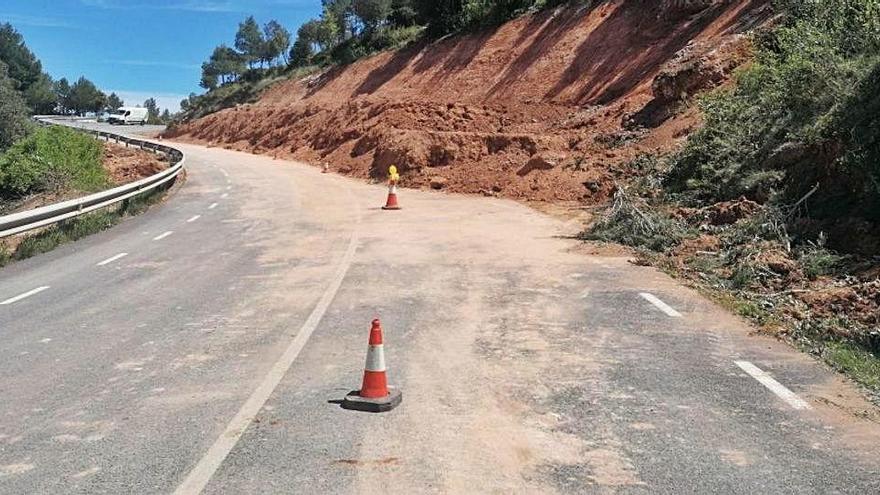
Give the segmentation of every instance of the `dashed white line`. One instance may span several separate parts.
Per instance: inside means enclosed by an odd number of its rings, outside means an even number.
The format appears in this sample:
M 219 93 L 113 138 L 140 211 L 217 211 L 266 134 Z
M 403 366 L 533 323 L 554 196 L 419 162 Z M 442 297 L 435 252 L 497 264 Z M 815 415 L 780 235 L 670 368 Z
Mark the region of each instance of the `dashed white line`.
M 229 173 L 224 169 L 221 168 L 220 170 L 223 175 L 228 178 L 229 177 Z
M 230 191 L 232 188 L 231 184 L 230 186 L 227 186 L 226 189 L 228 191 Z
M 736 365 L 763 385 L 796 410 L 805 410 L 812 409 L 810 405 L 790 390 L 755 365 L 748 361 L 735 361 Z
M 268 399 L 290 368 L 317 327 L 336 295 L 352 263 L 358 244 L 358 233 L 356 229 L 352 234 L 346 251 L 327 288 L 305 322 L 279 359 L 274 363 L 262 380 L 224 430 L 189 474 L 175 491 L 174 495 L 195 495 L 200 494 L 263 407 Z
M 158 241 L 163 239 L 173 234 L 173 231 L 167 231 L 157 236 L 152 240 L 157 241 Z
M 49 286 L 42 286 L 19 295 L 0 302 L 0 305 L 9 305 L 27 298 L 46 290 L 50 288 Z
M 98 263 L 97 266 L 104 266 L 120 259 L 128 255 L 128 253 L 119 253 L 119 254 Z
M 194 216 L 188 219 L 186 223 L 190 223 L 194 222 L 200 218 L 201 218 L 201 215 L 194 215 Z
M 649 302 L 660 310 L 664 313 L 671 317 L 683 317 L 680 313 L 674 309 L 652 294 L 644 292 L 640 292 L 640 296 Z
M 207 208 L 209 209 L 213 209 L 218 206 L 218 203 L 213 203 Z
M 223 199 L 224 199 L 228 197 L 230 195 L 227 193 L 225 193 L 220 196 L 222 200 Z

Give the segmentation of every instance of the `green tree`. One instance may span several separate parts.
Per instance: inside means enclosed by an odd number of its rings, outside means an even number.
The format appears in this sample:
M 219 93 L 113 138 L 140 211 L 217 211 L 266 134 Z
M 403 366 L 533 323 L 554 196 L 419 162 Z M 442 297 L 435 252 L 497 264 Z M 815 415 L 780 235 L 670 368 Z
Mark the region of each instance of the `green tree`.
M 209 90 L 217 87 L 219 78 L 221 84 L 237 80 L 238 78 L 246 69 L 243 56 L 224 44 L 219 45 L 221 46 L 216 47 L 208 61 L 202 64 L 202 69 L 201 86 Z
M 159 119 L 163 124 L 167 124 L 172 121 L 172 116 L 169 109 L 166 108 L 159 117 Z
M 56 99 L 58 104 L 58 109 L 61 114 L 68 114 L 71 106 L 70 104 L 71 86 L 66 78 L 62 78 L 53 84 L 53 89 L 56 95 Z
M 41 73 L 35 82 L 25 89 L 24 94 L 27 101 L 33 112 L 36 114 L 44 115 L 54 113 L 58 102 L 58 98 L 54 90 L 52 79 L 46 73 Z
M 51 77 L 43 72 L 41 63 L 26 45 L 21 34 L 16 31 L 11 24 L 0 24 L 0 61 L 4 62 L 8 68 L 8 75 L 13 81 L 15 88 L 22 92 L 29 107 L 36 113 L 45 114 L 52 113 L 56 107 L 57 99 L 52 90 L 52 82 Z
M 287 56 L 290 45 L 291 36 L 290 32 L 275 20 L 270 20 L 264 27 L 264 41 L 263 58 L 271 64 L 280 57 L 284 58 L 284 63 L 288 63 Z
M 334 44 L 340 43 L 353 36 L 354 32 L 352 20 L 353 15 L 352 8 L 352 0 L 322 0 L 323 9 L 322 20 L 334 26 L 333 32 L 336 38 Z
M 301 67 L 309 65 L 314 54 L 312 48 L 312 44 L 302 37 L 299 37 L 294 43 L 290 51 L 290 64 L 297 67 Z
M 106 103 L 106 107 L 111 110 L 116 110 L 124 106 L 124 102 L 115 92 L 108 95 Z
M 151 97 L 144 102 L 143 107 L 147 109 L 148 113 L 147 121 L 150 123 L 158 123 L 160 116 L 160 110 L 157 103 L 155 99 Z
M 15 81 L 8 76 L 6 65 L 0 61 L 0 151 L 4 150 L 26 135 L 30 126 L 27 114 L 27 109 L 25 101 L 21 94 L 15 89 Z
M 353 0 L 351 7 L 352 11 L 362 22 L 367 33 L 373 33 L 378 25 L 386 21 L 391 11 L 391 0 Z
M 416 25 L 418 20 L 418 14 L 415 9 L 414 0 L 391 0 L 391 11 L 388 15 L 388 22 L 395 27 L 408 27 Z
M 201 73 L 200 86 L 208 90 L 212 90 L 217 88 L 220 74 L 215 66 L 209 62 L 203 62 L 201 68 L 202 72 Z
M 243 55 L 245 63 L 252 67 L 253 62 L 261 61 L 264 53 L 264 47 L 265 41 L 259 26 L 253 16 L 249 16 L 244 21 L 240 23 L 235 38 L 234 46 Z
M 22 36 L 10 23 L 0 24 L 0 61 L 4 62 L 8 69 L 8 77 L 14 80 L 17 89 L 24 91 L 38 80 L 42 72 L 41 64 L 25 44 Z
M 198 101 L 197 101 L 199 97 L 194 93 L 190 93 L 188 97 L 180 101 L 180 107 L 182 112 L 185 112 L 197 106 Z
M 88 112 L 98 112 L 105 107 L 106 95 L 99 90 L 91 81 L 82 76 L 70 87 L 69 108 L 77 114 L 82 114 Z
M 222 78 L 224 83 L 236 80 L 245 70 L 245 65 L 241 55 L 237 52 L 224 44 L 222 44 L 214 50 L 209 61 L 218 76 Z
M 465 0 L 414 0 L 414 7 L 419 16 L 421 22 L 427 24 L 429 31 L 436 35 L 448 33 L 458 29 L 462 26 L 462 16 L 466 2 Z

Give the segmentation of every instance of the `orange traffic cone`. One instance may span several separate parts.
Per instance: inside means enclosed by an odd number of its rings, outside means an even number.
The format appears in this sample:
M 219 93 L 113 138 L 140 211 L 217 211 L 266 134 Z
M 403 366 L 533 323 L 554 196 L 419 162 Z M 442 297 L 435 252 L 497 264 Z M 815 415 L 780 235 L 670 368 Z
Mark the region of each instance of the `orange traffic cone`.
M 342 408 L 370 412 L 382 412 L 389 411 L 399 405 L 402 400 L 402 391 L 387 386 L 386 371 L 383 346 L 383 333 L 379 319 L 373 319 L 370 333 L 369 344 L 361 390 L 352 392 L 347 395 L 341 404 Z
M 400 210 L 401 208 L 398 203 L 397 196 L 397 187 L 396 182 L 391 181 L 389 185 L 388 197 L 387 198 L 386 205 L 381 208 L 384 210 Z

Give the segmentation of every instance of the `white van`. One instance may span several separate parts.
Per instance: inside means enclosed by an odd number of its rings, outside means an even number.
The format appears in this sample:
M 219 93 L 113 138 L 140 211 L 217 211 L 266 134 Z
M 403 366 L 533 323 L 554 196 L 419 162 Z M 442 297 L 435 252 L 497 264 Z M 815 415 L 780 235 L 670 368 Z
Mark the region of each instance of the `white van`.
M 122 107 L 109 116 L 108 121 L 111 124 L 138 124 L 145 125 L 148 117 L 148 111 L 146 108 L 138 107 Z

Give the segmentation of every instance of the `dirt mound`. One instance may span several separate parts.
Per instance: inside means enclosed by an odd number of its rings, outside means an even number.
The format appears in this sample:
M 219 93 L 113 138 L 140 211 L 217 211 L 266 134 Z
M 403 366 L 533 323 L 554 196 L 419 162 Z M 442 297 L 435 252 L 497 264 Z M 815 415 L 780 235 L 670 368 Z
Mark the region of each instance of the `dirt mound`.
M 104 146 L 103 164 L 108 173 L 113 184 L 119 185 L 138 180 L 155 174 L 168 167 L 168 163 L 159 159 L 159 157 L 153 153 L 136 148 L 131 148 L 107 142 Z
M 660 17 L 641 0 L 615 0 L 591 7 L 577 6 L 530 15 L 481 33 L 449 38 L 383 54 L 312 77 L 273 86 L 254 104 L 228 109 L 182 125 L 168 133 L 168 137 L 329 165 L 332 170 L 359 177 L 379 179 L 392 163 L 401 170 L 403 185 L 503 196 L 527 200 L 604 202 L 613 191 L 615 181 L 630 173 L 624 165 L 640 153 L 671 150 L 697 125 L 698 116 L 684 104 L 694 93 L 722 84 L 748 51 L 746 39 L 739 35 L 769 18 L 768 0 L 746 0 L 683 2 L 676 15 Z

